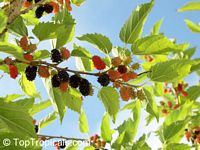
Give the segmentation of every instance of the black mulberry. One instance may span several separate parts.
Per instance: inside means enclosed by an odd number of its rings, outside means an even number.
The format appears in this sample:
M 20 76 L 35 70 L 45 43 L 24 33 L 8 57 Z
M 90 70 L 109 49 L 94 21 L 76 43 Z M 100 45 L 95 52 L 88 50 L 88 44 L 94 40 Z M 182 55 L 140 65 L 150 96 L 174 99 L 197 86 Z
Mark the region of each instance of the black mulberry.
M 84 79 L 82 79 L 80 83 L 79 90 L 83 96 L 87 96 L 90 95 L 91 87 L 89 86 L 91 86 L 88 80 Z
M 110 82 L 109 76 L 106 74 L 102 74 L 98 77 L 97 81 L 103 86 L 107 86 Z
M 36 77 L 37 73 L 37 67 L 35 66 L 28 66 L 27 68 L 26 66 L 25 75 L 26 73 L 26 77 L 29 81 L 33 81 Z
M 52 62 L 56 62 L 57 63 L 62 62 L 62 59 L 60 51 L 56 49 L 53 49 L 51 52 L 51 58 Z
M 41 18 L 44 12 L 45 11 L 44 6 L 41 6 L 37 7 L 37 8 L 35 12 L 36 19 L 37 18 Z
M 76 88 L 80 85 L 81 77 L 77 75 L 72 75 L 69 79 L 69 83 L 71 87 Z
M 62 82 L 68 82 L 69 80 L 69 74 L 66 72 L 68 71 L 62 70 L 58 72 L 58 75 L 60 82 L 64 83 Z
M 45 4 L 44 7 L 45 12 L 49 14 L 50 13 L 52 13 L 53 9 L 53 7 L 51 5 L 47 4 Z
M 59 87 L 61 83 L 59 78 L 57 74 L 55 74 L 52 78 L 51 80 L 53 88 L 54 87 Z

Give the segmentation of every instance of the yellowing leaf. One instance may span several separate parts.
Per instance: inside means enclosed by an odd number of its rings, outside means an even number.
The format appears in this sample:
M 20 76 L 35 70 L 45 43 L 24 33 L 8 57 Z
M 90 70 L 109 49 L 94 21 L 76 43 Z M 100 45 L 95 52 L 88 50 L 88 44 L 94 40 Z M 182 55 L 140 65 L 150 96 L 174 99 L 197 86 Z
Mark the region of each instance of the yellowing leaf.
M 26 94 L 31 97 L 37 98 L 41 98 L 39 93 L 38 93 L 34 83 L 35 82 L 27 80 L 26 75 L 23 73 L 22 72 L 21 79 L 20 78 L 19 83 L 21 87 L 21 88 L 25 93 Z

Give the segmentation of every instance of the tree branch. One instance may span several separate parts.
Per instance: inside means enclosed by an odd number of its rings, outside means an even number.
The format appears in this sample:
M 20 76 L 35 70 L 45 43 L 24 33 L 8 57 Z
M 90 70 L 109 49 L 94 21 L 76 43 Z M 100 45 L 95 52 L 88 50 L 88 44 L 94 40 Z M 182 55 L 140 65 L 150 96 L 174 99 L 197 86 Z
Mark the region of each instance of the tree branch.
M 111 68 L 103 72 L 99 72 L 95 73 L 80 71 L 69 69 L 68 67 L 62 68 L 57 66 L 60 64 L 55 64 L 49 63 L 45 61 L 31 61 L 33 62 L 24 61 L 16 59 L 12 61 L 12 64 L 19 63 L 21 63 L 29 65 L 41 66 L 45 66 L 48 67 L 53 68 L 59 71 L 60 70 L 67 70 L 65 71 L 70 72 L 76 74 L 83 74 L 92 76 L 96 76 L 97 77 L 104 73 L 106 73 L 110 70 L 114 68 Z M 129 86 L 134 88 L 138 88 L 141 86 L 139 85 L 135 85 L 131 84 L 118 80 L 111 80 L 111 82 L 115 82 L 119 84 Z M 141 73 L 140 73 L 136 76 L 140 76 L 147 73 L 152 72 L 150 71 L 146 71 Z M 4 61 L 0 61 L 0 65 L 3 65 L 7 63 Z
M 8 26 L 13 23 L 16 18 L 21 15 L 29 12 L 29 10 L 31 10 L 35 7 L 39 5 L 40 5 L 46 1 L 47 0 L 42 0 L 39 2 L 30 6 L 30 7 L 25 9 L 21 11 L 20 11 L 22 6 L 22 2 L 24 1 L 20 0 L 22 1 L 16 1 L 14 0 L 8 4 L 4 5 L 1 9 L 5 9 L 4 10 L 6 13 L 8 17 L 7 25 L 6 26 L 2 31 L 0 34 L 0 39 L 8 30 Z M 16 7 L 16 4 L 18 4 L 18 7 Z
M 41 138 L 42 137 L 44 137 L 48 140 L 57 138 L 60 139 L 70 140 L 75 141 L 89 141 L 89 139 L 79 138 L 71 138 L 62 136 L 58 136 L 44 135 L 38 134 L 37 136 Z

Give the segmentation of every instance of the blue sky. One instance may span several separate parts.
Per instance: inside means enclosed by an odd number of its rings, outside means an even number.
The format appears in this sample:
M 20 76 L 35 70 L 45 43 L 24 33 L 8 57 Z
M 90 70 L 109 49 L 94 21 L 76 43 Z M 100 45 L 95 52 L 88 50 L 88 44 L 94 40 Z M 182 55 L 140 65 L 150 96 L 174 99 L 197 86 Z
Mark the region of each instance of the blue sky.
M 93 32 L 101 33 L 109 37 L 115 46 L 119 45 L 123 45 L 119 38 L 119 32 L 124 23 L 127 19 L 133 10 L 137 5 L 149 1 L 145 0 L 100 0 L 102 1 L 94 0 L 86 0 L 85 4 L 79 8 L 75 7 L 73 9 L 72 14 L 75 19 L 77 23 L 76 30 L 76 36 L 80 36 L 86 33 L 95 33 Z M 167 37 L 173 38 L 177 38 L 177 43 L 186 42 L 190 42 L 192 47 L 196 46 L 198 50 L 200 47 L 200 38 L 198 34 L 195 34 L 189 31 L 184 22 L 184 19 L 190 19 L 197 23 L 200 19 L 200 15 L 196 12 L 179 13 L 175 10 L 184 5 L 189 0 L 156 0 L 155 5 L 145 25 L 144 31 L 143 35 L 147 35 L 150 31 L 155 22 L 162 18 L 164 18 L 163 24 L 161 28 L 161 32 L 164 32 Z M 87 137 L 88 135 L 83 134 L 79 132 L 78 123 L 78 114 L 68 109 L 64 118 L 62 126 L 57 119 L 54 123 L 41 130 L 42 134 L 56 135 L 60 135 L 70 137 Z M 90 135 L 92 135 L 99 131 L 101 120 L 105 111 L 103 105 L 98 99 L 95 92 L 94 97 L 88 97 L 84 98 L 84 109 L 88 117 L 89 126 L 90 130 Z M 3 96 L 10 93 L 22 93 L 18 85 L 16 84 L 18 82 L 8 78 L 6 76 L 1 79 L 0 94 Z M 44 100 L 48 98 L 46 92 L 40 79 L 37 77 L 36 83 L 38 90 L 41 94 Z M 143 134 L 143 132 L 147 132 L 150 130 L 156 130 L 157 127 L 155 122 L 147 128 L 139 128 L 137 138 Z M 92 52 L 96 54 L 101 55 L 98 51 L 89 45 L 78 41 L 75 38 L 74 41 L 76 44 L 84 46 Z M 155 150 L 159 144 L 153 135 L 149 143 Z M 128 117 L 128 112 L 123 112 L 125 113 L 120 114 L 116 124 L 118 124 L 123 121 L 123 119 Z M 144 111 L 143 113 L 141 121 L 141 126 L 145 125 L 144 115 Z M 45 42 L 41 47 L 45 45 L 45 48 L 50 49 L 49 42 Z M 52 111 L 52 109 L 47 109 L 42 114 L 47 114 Z M 37 115 L 35 119 L 40 119 L 44 115 Z M 190 82 L 198 81 L 197 77 L 193 75 L 195 77 Z M 71 61 L 66 64 L 74 67 L 72 61 Z M 198 51 L 194 57 L 200 56 L 200 51 Z M 66 46 L 71 49 L 72 42 Z M 96 78 L 90 78 L 92 82 Z

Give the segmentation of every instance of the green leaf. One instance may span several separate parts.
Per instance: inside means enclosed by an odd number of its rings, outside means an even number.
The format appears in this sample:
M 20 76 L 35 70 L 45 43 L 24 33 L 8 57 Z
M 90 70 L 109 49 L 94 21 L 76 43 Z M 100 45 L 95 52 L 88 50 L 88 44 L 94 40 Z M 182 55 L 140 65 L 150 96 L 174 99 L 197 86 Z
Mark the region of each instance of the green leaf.
M 120 134 L 122 134 L 124 132 L 125 135 L 123 141 L 122 139 L 122 143 L 123 145 L 129 142 L 132 142 L 134 139 L 136 135 L 138 128 L 140 120 L 141 112 L 141 105 L 140 101 L 134 101 L 130 103 L 123 108 L 123 110 L 128 109 L 132 110 L 133 115 L 133 119 L 135 120 L 130 119 L 126 121 L 120 126 L 118 128 Z
M 0 101 L 0 127 L 1 125 L 0 139 L 7 138 L 10 136 L 14 138 L 18 137 L 19 138 L 23 137 L 21 138 L 30 137 L 34 138 L 38 137 L 36 135 L 32 121 L 32 119 L 28 114 L 24 108 L 16 104 L 12 103 L 6 103 L 2 101 Z
M 177 81 L 181 79 L 190 73 L 190 70 L 191 66 L 193 63 L 192 61 L 184 59 L 180 60 L 171 60 L 164 62 L 158 63 L 150 68 L 151 72 L 148 73 L 148 77 L 153 81 L 162 82 L 173 82 Z
M 189 101 L 194 101 L 198 99 L 200 96 L 200 91 L 199 93 L 200 89 L 200 86 L 193 86 L 189 87 L 189 89 L 187 91 L 188 94 L 187 99 L 191 100 Z
M 128 144 L 128 143 L 133 141 L 137 132 L 138 127 L 140 119 L 140 115 L 141 105 L 139 101 L 135 102 L 135 108 L 131 111 L 133 112 L 134 122 L 131 118 L 123 122 L 123 124 L 121 124 L 118 128 L 118 129 L 120 136 L 121 145 L 123 145 Z M 124 136 L 121 137 L 121 135 L 123 135 L 124 133 Z
M 67 43 L 71 41 L 73 38 L 75 31 L 75 25 L 73 25 L 63 26 L 65 25 L 61 26 L 58 30 L 57 28 L 57 32 L 56 35 L 57 33 L 56 48 L 59 48 L 63 46 Z
M 76 60 L 76 68 L 81 71 L 92 71 L 94 68 L 93 62 L 90 60 L 85 58 L 81 58 L 77 57 Z
M 29 112 L 31 115 L 32 116 L 41 111 L 51 106 L 51 101 L 49 100 L 45 100 L 47 101 L 43 101 L 39 103 L 34 104 L 32 108 Z
M 82 5 L 85 1 L 86 0 L 72 0 L 72 3 L 78 6 Z
M 75 23 L 72 24 L 70 20 L 70 22 L 64 21 L 60 23 L 54 23 L 50 22 L 44 23 L 40 23 L 37 25 L 35 27 L 32 31 L 35 35 L 40 41 L 52 39 L 57 39 L 56 42 L 56 48 L 59 48 L 66 44 L 66 43 L 71 41 L 74 34 L 74 29 Z
M 198 71 L 200 70 L 200 59 L 198 58 L 193 60 L 194 62 L 194 63 L 191 68 L 191 72 Z
M 23 50 L 19 47 L 9 43 L 4 42 L 0 42 L 0 52 L 6 53 L 11 55 L 18 59 L 24 60 L 22 59 L 24 59 L 23 56 Z
M 1 149 L 10 150 L 16 149 L 22 150 L 20 149 L 25 149 L 24 147 L 19 145 L 20 144 L 14 144 L 13 140 L 18 138 L 18 139 L 30 142 L 30 143 L 33 142 L 33 144 L 27 145 L 26 149 L 38 150 L 42 150 L 41 149 L 38 144 L 37 146 L 36 143 L 38 141 L 33 141 L 30 139 L 37 139 L 37 136 L 35 132 L 35 128 L 32 122 L 32 118 L 30 117 L 28 113 L 24 107 L 22 107 L 14 103 L 6 103 L 2 101 L 0 101 L 0 124 L 1 128 L 0 137 L 0 141 L 2 141 L 5 139 L 9 139 L 11 140 L 11 144 L 7 147 L 2 144 L 0 144 L 1 145 Z
M 157 121 L 159 121 L 159 112 L 155 99 L 154 100 L 153 90 L 152 88 L 147 86 L 148 87 L 146 87 L 143 89 L 146 97 L 147 103 L 146 111 L 152 115 L 156 117 Z
M 192 32 L 196 33 L 200 33 L 200 25 L 198 25 L 189 20 L 185 20 L 185 22 L 187 26 Z
M 185 59 L 191 59 L 191 57 L 195 54 L 196 50 L 196 47 L 192 47 L 194 48 L 190 48 L 184 51 L 183 52 L 184 56 L 182 57 Z
M 143 136 L 139 138 L 139 140 L 134 143 L 133 142 L 132 149 L 133 150 L 142 150 L 140 149 L 145 150 L 151 150 L 151 149 L 146 142 L 146 135 L 143 135 Z
M 112 48 L 112 44 L 109 38 L 101 34 L 95 33 L 93 34 L 86 34 L 80 37 L 77 37 L 78 39 L 82 41 L 86 41 L 93 45 L 98 49 L 104 53 L 109 54 Z
M 10 94 L 4 97 L 3 98 L 5 102 L 8 102 L 13 101 L 25 95 L 19 94 Z
M 33 53 L 33 59 L 36 60 L 40 60 L 44 59 L 49 58 L 50 54 L 51 53 L 47 50 L 40 50 Z
M 92 56 L 90 52 L 84 48 L 76 45 L 75 44 L 73 45 L 74 49 L 71 53 L 71 56 L 75 56 L 76 58 L 76 63 L 77 69 L 79 69 L 81 71 L 92 71 L 94 68 L 93 63 L 91 59 Z
M 75 44 L 74 43 L 74 48 L 71 53 L 71 57 L 72 56 L 78 57 L 91 59 L 92 57 L 91 53 L 87 50 L 84 48 L 80 46 L 78 46 Z
M 114 133 L 114 129 L 113 131 L 110 127 L 110 117 L 108 113 L 106 113 L 103 118 L 102 120 L 101 127 L 101 137 L 102 137 L 104 141 L 109 142 L 111 142 L 113 133 Z
M 164 122 L 165 125 L 169 125 L 174 122 L 177 121 L 186 119 L 187 116 L 191 115 L 192 105 L 193 107 L 193 102 L 188 101 L 184 101 L 186 102 L 182 105 L 181 106 L 179 109 L 175 110 L 172 111 L 166 118 Z
M 134 109 L 136 105 L 135 106 L 135 101 L 133 101 L 127 104 L 121 109 L 122 111 L 125 110 L 133 110 Z
M 158 54 L 169 54 L 169 52 L 177 52 L 185 50 L 189 45 L 186 43 L 177 45 L 173 42 L 163 35 L 149 35 L 151 36 L 147 36 L 138 40 L 134 43 L 133 44 L 131 48 L 133 53 L 133 54 L 140 55 Z
M 130 84 L 136 84 L 134 85 L 144 82 L 147 78 L 147 74 L 142 74 L 144 75 L 141 75 L 134 79 L 129 81 Z
M 121 145 L 124 145 L 126 147 L 125 145 L 128 144 L 128 143 L 133 141 L 136 135 L 138 128 L 138 127 L 140 120 L 141 109 L 141 105 L 140 101 L 135 101 L 133 102 L 132 102 L 128 105 L 123 108 L 123 110 L 126 109 L 131 109 L 132 111 L 134 120 L 131 119 L 131 118 L 126 121 L 122 122 L 124 123 L 122 124 L 118 127 L 119 135 L 119 137 L 117 139 L 113 144 L 112 146 L 113 148 L 121 150 Z
M 81 113 L 81 109 L 83 101 L 82 103 L 82 97 L 80 93 L 80 92 L 73 88 L 69 88 L 67 92 L 65 94 L 65 102 L 67 107 L 76 112 Z
M 6 26 L 7 22 L 7 17 L 4 13 L 4 10 L 0 10 L 0 21 L 1 19 L 0 24 L 0 33 L 3 31 Z
M 188 119 L 176 121 L 172 123 L 169 125 L 167 125 L 163 124 L 163 125 L 159 130 L 158 132 L 159 136 L 163 138 L 163 141 L 161 142 L 168 143 L 172 143 L 179 142 L 181 140 L 181 136 L 185 135 L 184 134 L 184 131 L 185 127 L 188 123 L 189 119 L 187 118 Z
M 116 140 L 112 145 L 112 149 L 113 148 L 116 150 L 121 150 L 121 148 L 123 141 L 125 137 L 125 132 L 121 132 L 123 133 L 119 134 L 119 136 Z
M 32 108 L 35 101 L 35 99 L 33 98 L 24 98 L 26 99 L 22 99 L 15 101 L 16 104 L 24 108 L 24 110 L 27 110 L 28 111 Z
M 83 149 L 85 150 L 94 150 L 96 149 L 92 146 L 88 146 Z
M 21 15 L 26 25 L 36 25 L 40 22 L 38 18 L 35 17 L 35 11 L 34 10 L 30 10 L 26 13 Z
M 58 12 L 53 19 L 57 24 L 62 24 L 63 26 L 58 29 L 57 28 L 57 33 L 56 48 L 59 48 L 63 46 L 67 43 L 71 41 L 74 35 L 75 29 L 75 21 L 72 17 L 72 16 L 68 11 L 67 9 L 62 9 L 62 11 Z
M 149 3 L 146 3 L 139 6 L 134 10 L 132 14 L 126 22 L 122 28 L 120 32 L 120 38 L 123 42 L 132 44 L 135 41 L 141 36 L 143 29 L 143 27 L 146 21 L 148 15 L 152 8 L 154 4 L 154 0 L 153 0 Z
M 145 119 L 146 121 L 146 126 L 147 126 L 152 122 L 155 117 L 156 116 L 154 116 L 150 114 L 148 114 Z
M 189 145 L 185 144 L 173 143 L 169 144 L 167 144 L 167 146 L 162 149 L 165 150 L 182 150 L 180 149 L 185 150 L 190 150 L 191 149 Z
M 57 33 L 55 32 L 63 25 L 57 24 L 53 24 L 55 23 L 46 22 L 48 23 L 40 23 L 36 25 L 32 31 L 35 36 L 41 41 L 51 39 L 53 39 L 57 37 Z
M 9 25 L 9 29 L 18 34 L 22 36 L 28 36 L 28 31 L 26 25 L 25 25 L 22 17 L 20 16 L 16 18 L 13 23 Z
M 124 58 L 128 57 L 126 56 L 131 56 L 131 53 L 129 49 L 119 47 L 115 47 L 112 49 L 112 53 L 114 57 L 118 57 L 118 56 L 123 59 Z
M 179 9 L 178 8 L 178 12 L 192 11 L 199 11 L 200 9 L 200 2 L 188 2 L 188 3 Z
M 158 35 L 160 30 L 160 28 L 162 24 L 164 19 L 163 18 L 161 19 L 157 22 L 155 24 L 151 30 L 151 35 Z
M 34 83 L 35 82 L 27 80 L 26 76 L 23 72 L 21 75 L 21 80 L 20 78 L 19 83 L 21 87 L 21 88 L 25 94 L 26 94 L 31 97 L 37 98 L 41 98 L 40 94 L 38 93 Z
M 64 116 L 65 110 L 66 112 L 65 100 L 66 96 L 59 90 L 61 89 L 55 88 L 52 87 L 51 78 L 46 78 L 48 79 L 43 79 L 43 82 L 46 89 L 48 95 L 55 110 L 59 115 L 61 124 Z
M 164 94 L 164 87 L 163 83 L 159 82 L 155 82 L 154 85 L 153 89 L 154 93 L 154 95 L 160 97 L 158 96 L 163 96 Z
M 109 87 L 104 87 L 99 91 L 98 96 L 103 103 L 106 110 L 112 118 L 113 120 L 113 122 L 115 122 L 117 115 L 118 112 L 120 108 L 119 94 L 118 93 L 113 87 L 111 87 L 107 86 Z
M 54 121 L 57 117 L 57 113 L 55 112 L 50 113 L 48 116 L 47 116 L 41 120 L 39 122 L 39 128 L 44 128 L 45 127 Z
M 87 117 L 84 111 L 82 111 L 79 117 L 79 128 L 82 133 L 88 133 L 89 131 L 89 130 L 88 124 Z
M 133 127 L 134 127 L 131 132 L 131 136 L 133 136 L 130 138 L 134 139 L 136 135 L 138 128 L 140 120 L 141 114 L 141 105 L 140 101 L 137 100 L 135 103 L 135 108 L 133 109 L 132 110 L 134 122 L 133 123 Z

